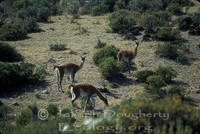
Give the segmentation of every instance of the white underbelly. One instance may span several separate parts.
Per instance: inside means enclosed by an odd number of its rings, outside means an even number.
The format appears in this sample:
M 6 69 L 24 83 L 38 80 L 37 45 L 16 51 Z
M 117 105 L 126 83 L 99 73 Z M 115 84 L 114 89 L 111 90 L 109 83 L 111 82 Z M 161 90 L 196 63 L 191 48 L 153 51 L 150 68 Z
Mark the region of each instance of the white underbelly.
M 88 96 L 88 93 L 83 91 L 83 89 L 81 88 L 79 88 L 80 94 L 80 96 L 84 96 L 82 97 L 87 96 Z
M 123 53 L 122 56 L 122 57 L 124 61 L 128 62 L 129 61 L 129 57 L 125 57 Z
M 71 73 L 72 72 L 68 71 L 65 67 L 64 72 L 66 75 L 70 75 Z

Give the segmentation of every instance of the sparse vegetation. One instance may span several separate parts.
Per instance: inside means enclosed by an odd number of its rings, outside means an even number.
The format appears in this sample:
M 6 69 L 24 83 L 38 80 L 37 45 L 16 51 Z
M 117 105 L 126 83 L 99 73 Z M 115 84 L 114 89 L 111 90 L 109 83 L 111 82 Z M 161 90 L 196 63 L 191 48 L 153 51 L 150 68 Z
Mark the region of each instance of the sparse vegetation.
M 66 44 L 62 44 L 56 43 L 58 44 L 51 44 L 49 45 L 50 49 L 50 50 L 59 51 L 66 50 Z
M 155 52 L 156 54 L 157 55 L 161 57 L 165 57 L 176 61 L 181 63 L 182 64 L 188 64 L 188 60 L 182 53 L 178 52 L 178 48 L 180 48 L 175 44 L 174 44 L 167 42 L 169 43 L 160 44 L 159 43 Z
M 6 0 L 0 3 L 0 40 L 9 42 L 0 42 L 0 129 L 0 133 L 5 134 L 25 134 L 29 133 L 34 134 L 59 133 L 113 133 L 150 133 L 161 134 L 159 133 L 194 134 L 199 133 L 200 120 L 199 103 L 199 71 L 200 67 L 198 51 L 200 47 L 199 40 L 199 3 L 194 0 L 195 7 L 191 7 L 191 0 L 153 0 L 150 2 L 147 0 L 105 0 L 103 1 L 95 0 Z M 102 102 L 97 102 L 99 107 L 96 107 L 94 113 L 90 110 L 85 114 L 81 109 L 84 107 L 86 98 L 74 103 L 74 107 L 77 107 L 73 114 L 71 111 L 71 91 L 67 89 L 69 77 L 63 79 L 64 94 L 57 91 L 56 77 L 52 71 L 53 65 L 58 65 L 71 62 L 80 63 L 79 58 L 81 55 L 87 56 L 84 66 L 78 74 L 75 83 L 84 82 L 92 83 L 103 88 L 98 88 L 108 100 L 109 107 L 104 107 Z M 148 42 L 141 42 L 136 59 L 133 62 L 133 66 L 129 75 L 126 71 L 124 62 L 118 62 L 115 50 L 119 48 L 121 50 L 133 50 L 135 45 L 131 40 L 140 40 L 142 39 Z M 49 116 L 44 120 L 39 119 L 39 114 L 44 117 L 46 112 L 38 113 L 39 109 L 48 110 Z M 87 108 L 93 109 L 90 99 Z M 37 101 L 37 104 L 28 105 L 27 103 Z M 114 115 L 108 118 L 109 112 Z M 64 10 L 65 14 L 59 15 Z M 88 15 L 79 16 L 86 13 Z M 48 95 L 45 91 L 49 91 Z
M 98 37 L 98 40 L 97 45 L 94 46 L 94 48 L 98 49 L 102 48 L 106 46 L 106 43 L 102 42 L 101 41 Z

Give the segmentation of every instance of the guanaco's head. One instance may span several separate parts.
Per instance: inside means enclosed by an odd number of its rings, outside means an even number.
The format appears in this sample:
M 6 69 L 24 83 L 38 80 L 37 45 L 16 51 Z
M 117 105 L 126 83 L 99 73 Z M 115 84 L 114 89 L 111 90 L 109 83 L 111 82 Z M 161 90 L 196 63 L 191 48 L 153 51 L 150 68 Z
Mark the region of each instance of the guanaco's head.
M 140 43 L 139 41 L 135 41 L 136 47 L 138 47 Z
M 83 64 L 85 61 L 86 55 L 85 57 L 81 56 L 81 63 Z

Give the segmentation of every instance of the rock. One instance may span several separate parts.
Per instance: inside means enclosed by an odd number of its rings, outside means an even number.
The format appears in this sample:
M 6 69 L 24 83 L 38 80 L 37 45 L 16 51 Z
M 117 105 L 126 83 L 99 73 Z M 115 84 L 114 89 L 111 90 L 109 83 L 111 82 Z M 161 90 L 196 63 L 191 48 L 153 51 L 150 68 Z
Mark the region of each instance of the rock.
M 17 102 L 13 102 L 12 105 L 16 106 L 20 106 L 19 105 Z
M 49 94 L 48 90 L 44 90 L 43 93 L 44 94 Z

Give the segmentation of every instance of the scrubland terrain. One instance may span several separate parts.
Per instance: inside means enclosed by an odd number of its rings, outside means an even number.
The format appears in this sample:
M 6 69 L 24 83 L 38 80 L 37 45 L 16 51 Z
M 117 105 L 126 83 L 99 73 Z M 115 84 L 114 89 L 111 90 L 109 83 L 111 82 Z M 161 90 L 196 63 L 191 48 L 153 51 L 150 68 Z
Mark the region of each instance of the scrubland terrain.
M 69 81 L 65 75 L 62 84 L 64 93 L 57 91 L 57 76 L 53 70 L 53 66 L 65 63 L 72 62 L 79 64 L 80 62 L 81 56 L 86 56 L 86 60 L 81 70 L 76 74 L 75 81 L 76 83 L 85 82 L 93 84 L 96 88 L 103 88 L 101 83 L 102 79 L 97 66 L 96 67 L 92 61 L 93 54 L 98 50 L 94 47 L 99 39 L 109 45 L 115 45 L 117 48 L 125 50 L 134 50 L 135 46 L 135 42 L 130 40 L 124 40 L 122 35 L 114 33 L 106 33 L 106 29 L 109 29 L 109 21 L 108 19 L 109 13 L 102 16 L 96 16 L 84 15 L 73 22 L 71 20 L 71 16 L 64 14 L 63 15 L 51 16 L 48 23 L 39 23 L 40 27 L 43 31 L 29 34 L 26 40 L 8 41 L 6 42 L 15 47 L 24 57 L 24 62 L 32 63 L 36 65 L 47 65 L 47 75 L 44 82 L 37 85 L 24 86 L 19 88 L 17 92 L 13 91 L 8 94 L 1 94 L 0 97 L 2 102 L 12 107 L 12 114 L 14 115 L 18 114 L 21 110 L 25 109 L 29 104 L 36 103 L 39 109 L 44 109 L 50 104 L 54 104 L 61 110 L 65 108 L 71 108 L 71 97 L 68 89 Z M 116 81 L 106 84 L 106 87 L 111 93 L 103 93 L 107 98 L 110 107 L 121 103 L 122 100 L 135 97 L 144 91 L 144 87 L 138 82 L 135 76 L 138 71 L 147 69 L 154 70 L 160 66 L 166 67 L 171 66 L 178 74 L 173 82 L 178 84 L 186 88 L 186 96 L 194 100 L 193 104 L 196 109 L 200 109 L 200 50 L 199 46 L 200 40 L 199 36 L 190 36 L 187 31 L 181 33 L 181 37 L 184 41 L 184 45 L 191 50 L 185 55 L 189 60 L 189 65 L 183 65 L 172 60 L 161 58 L 155 55 L 155 50 L 158 43 L 164 43 L 160 41 L 150 41 L 146 42 L 142 40 L 144 33 L 140 31 L 140 35 L 136 37 L 138 41 L 141 41 L 138 50 L 137 56 L 133 61 L 131 72 L 131 74 L 126 71 L 122 73 L 126 76 L 126 79 L 122 81 Z M 49 45 L 51 44 L 66 44 L 66 50 L 60 51 L 51 51 Z M 105 105 L 99 98 L 95 96 L 95 102 L 97 107 L 101 109 L 106 109 Z M 76 113 L 83 113 L 83 109 L 80 105 L 80 99 L 77 99 Z M 84 117 L 77 117 L 76 120 L 75 125 L 81 125 L 84 121 Z M 87 29 L 86 33 L 80 33 L 81 28 Z M 187 9 L 191 13 L 197 6 Z M 37 93 L 41 94 L 40 99 L 35 96 Z M 43 90 L 48 90 L 48 94 L 43 94 Z M 11 105 L 16 101 L 19 105 L 17 106 Z M 92 109 L 86 112 L 92 113 Z

